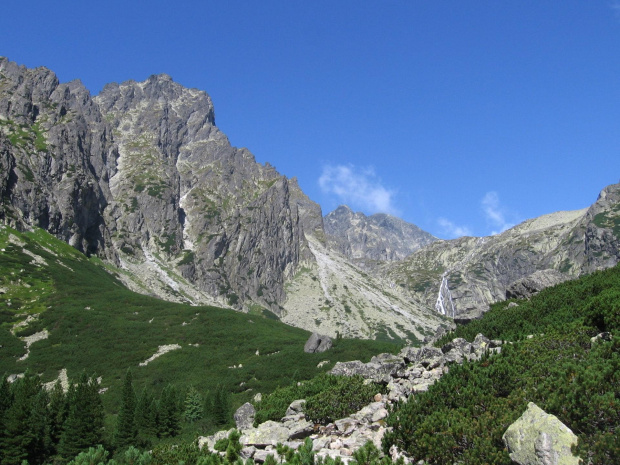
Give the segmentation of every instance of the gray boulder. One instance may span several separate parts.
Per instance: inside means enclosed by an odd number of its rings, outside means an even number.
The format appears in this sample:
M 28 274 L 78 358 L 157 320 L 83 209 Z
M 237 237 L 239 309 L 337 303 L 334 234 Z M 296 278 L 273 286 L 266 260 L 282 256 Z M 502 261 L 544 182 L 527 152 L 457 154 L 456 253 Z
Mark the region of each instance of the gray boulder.
M 233 416 L 238 430 L 243 431 L 247 430 L 253 427 L 254 420 L 256 411 L 254 407 L 251 403 L 247 402 L 237 409 Z
M 318 334 L 314 331 L 304 346 L 304 352 L 309 353 L 317 353 L 324 352 L 330 349 L 333 345 L 331 338 L 327 336 Z
M 548 414 L 530 401 L 527 409 L 521 417 L 508 427 L 502 438 L 510 454 L 510 458 L 519 465 L 578 465 L 580 460 L 571 453 L 571 446 L 577 443 L 577 436 L 555 416 Z
M 278 422 L 271 421 L 267 421 L 257 426 L 259 427 L 246 430 L 240 439 L 240 443 L 249 446 L 254 446 L 258 448 L 264 448 L 270 445 L 274 446 L 279 443 L 283 443 L 289 439 L 290 435 L 289 429 Z

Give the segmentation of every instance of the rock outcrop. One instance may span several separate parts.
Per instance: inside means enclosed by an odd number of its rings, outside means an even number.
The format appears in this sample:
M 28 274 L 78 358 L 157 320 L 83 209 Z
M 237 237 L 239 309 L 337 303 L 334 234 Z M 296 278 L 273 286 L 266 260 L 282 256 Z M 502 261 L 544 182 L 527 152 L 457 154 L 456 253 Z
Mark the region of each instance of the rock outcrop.
M 155 75 L 142 82 L 110 83 L 94 98 L 78 80 L 62 85 L 52 71 L 44 68 L 28 69 L 0 57 L 0 221 L 21 229 L 41 227 L 87 254 L 97 255 L 122 270 L 117 276 L 131 289 L 169 300 L 197 304 L 212 304 L 277 317 L 290 324 L 333 337 L 338 333 L 347 336 L 373 338 L 395 327 L 386 337 L 415 341 L 436 330 L 443 320 L 408 297 L 385 291 L 389 284 L 364 272 L 338 256 L 349 272 L 327 271 L 324 266 L 334 252 L 326 248 L 321 208 L 303 193 L 296 180 L 281 175 L 270 165 L 257 163 L 250 151 L 233 147 L 216 125 L 212 99 L 203 91 L 185 88 L 166 75 Z M 298 284 L 307 276 L 310 286 Z
M 464 321 L 479 318 L 493 302 L 503 300 L 514 291 L 509 289 L 516 281 L 525 280 L 523 286 L 515 285 L 515 291 L 530 294 L 524 287 L 531 285 L 537 291 L 566 279 L 576 278 L 581 274 L 613 266 L 620 261 L 620 184 L 614 184 L 603 189 L 595 203 L 587 209 L 567 212 L 558 212 L 528 220 L 498 235 L 478 238 L 467 237 L 446 241 L 436 241 L 414 252 L 404 260 L 381 266 L 379 271 L 413 296 L 421 299 L 427 307 L 435 308 L 438 313 Z
M 80 81 L 63 83 L 47 68 L 27 69 L 0 56 L 0 222 L 22 229 L 41 227 L 86 254 L 96 255 L 123 271 L 117 275 L 131 289 L 173 301 L 197 304 L 212 304 L 277 317 L 286 323 L 333 337 L 383 338 L 413 342 L 424 340 L 442 327 L 481 316 L 491 302 L 503 299 L 512 283 L 550 269 L 568 278 L 616 264 L 620 259 L 620 183 L 604 188 L 595 204 L 587 210 L 555 213 L 527 221 L 497 236 L 439 241 L 418 228 L 392 216 L 380 214 L 367 217 L 342 206 L 323 219 L 320 207 L 302 192 L 296 180 L 280 175 L 269 163 L 259 164 L 247 149 L 234 148 L 215 124 L 215 112 L 210 97 L 203 91 L 185 88 L 166 75 L 153 76 L 142 82 L 110 83 L 94 98 Z M 552 281 L 537 280 L 536 289 Z
M 506 299 L 516 298 L 517 299 L 527 299 L 544 289 L 558 284 L 567 280 L 569 277 L 555 270 L 550 269 L 548 270 L 540 270 L 533 273 L 510 284 L 506 291 Z
M 577 444 L 577 436 L 555 416 L 546 413 L 531 401 L 527 409 L 521 417 L 508 427 L 502 438 L 510 454 L 510 458 L 519 465 L 576 465 L 580 464 L 580 459 L 572 454 L 571 447 Z

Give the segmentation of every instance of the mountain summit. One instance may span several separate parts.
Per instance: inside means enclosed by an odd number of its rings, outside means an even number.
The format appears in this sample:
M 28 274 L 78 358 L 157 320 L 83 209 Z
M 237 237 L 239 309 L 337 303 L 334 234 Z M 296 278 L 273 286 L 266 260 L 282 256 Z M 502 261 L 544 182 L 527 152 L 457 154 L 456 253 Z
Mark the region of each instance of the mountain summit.
M 368 216 L 360 212 L 353 212 L 347 205 L 342 205 L 324 217 L 325 232 L 328 236 L 333 247 L 345 256 L 355 260 L 395 261 L 404 259 L 414 251 L 438 239 L 424 231 L 415 225 L 388 214 L 379 213 Z

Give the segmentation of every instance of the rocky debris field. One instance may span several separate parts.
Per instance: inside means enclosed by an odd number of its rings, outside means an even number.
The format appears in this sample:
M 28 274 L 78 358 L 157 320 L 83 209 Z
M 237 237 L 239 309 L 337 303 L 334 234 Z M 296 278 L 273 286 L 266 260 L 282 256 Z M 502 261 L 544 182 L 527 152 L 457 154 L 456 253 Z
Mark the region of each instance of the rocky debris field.
M 338 362 L 330 372 L 334 375 L 347 376 L 359 375 L 370 382 L 376 382 L 386 386 L 387 394 L 377 393 L 372 402 L 348 417 L 339 419 L 326 425 L 315 425 L 307 419 L 304 413 L 305 400 L 299 399 L 291 403 L 284 417 L 279 422 L 267 421 L 254 427 L 255 407 L 249 402 L 240 407 L 235 414 L 236 425 L 241 434 L 240 442 L 242 446 L 241 455 L 244 460 L 250 458 L 258 463 L 263 463 L 269 454 L 279 460 L 276 445 L 281 444 L 297 450 L 307 437 L 313 440 L 313 449 L 318 457 L 339 457 L 345 462 L 350 461 L 354 452 L 370 441 L 380 450 L 383 436 L 388 429 L 386 419 L 392 406 L 399 401 L 405 401 L 418 392 L 425 391 L 448 371 L 451 363 L 478 360 L 486 353 L 500 353 L 502 341 L 490 340 L 480 333 L 471 344 L 460 337 L 440 348 L 426 345 L 420 348 L 406 347 L 396 355 L 387 353 L 374 356 L 368 364 L 358 361 Z M 228 437 L 231 431 L 220 431 L 211 436 L 199 438 L 199 445 L 213 451 L 217 441 Z M 399 451 L 391 450 L 392 459 L 396 459 L 401 455 Z

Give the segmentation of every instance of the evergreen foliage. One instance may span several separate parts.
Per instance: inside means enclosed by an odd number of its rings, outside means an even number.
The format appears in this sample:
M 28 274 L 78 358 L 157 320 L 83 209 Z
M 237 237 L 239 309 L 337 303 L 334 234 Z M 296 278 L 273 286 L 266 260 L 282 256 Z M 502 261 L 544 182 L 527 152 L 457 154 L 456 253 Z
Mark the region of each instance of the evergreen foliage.
M 185 420 L 191 423 L 201 419 L 204 413 L 203 408 L 204 401 L 202 397 L 198 391 L 191 385 L 186 394 L 184 404 L 184 413 L 183 413 Z
M 224 385 L 218 385 L 213 393 L 208 396 L 206 409 L 208 414 L 216 426 L 221 427 L 231 424 L 232 416 L 231 395 Z
M 114 434 L 114 447 L 121 450 L 136 444 L 137 432 L 135 421 L 136 399 L 135 393 L 133 387 L 131 370 L 127 370 L 123 385 L 121 406 L 118 414 L 116 428 Z
M 303 353 L 303 347 L 310 333 L 267 318 L 208 306 L 192 306 L 172 303 L 131 292 L 112 276 L 120 270 L 109 270 L 98 258 L 89 258 L 40 229 L 25 233 L 4 226 L 0 231 L 0 247 L 5 250 L 0 256 L 0 284 L 7 292 L 0 295 L 0 343 L 3 355 L 0 359 L 0 373 L 21 373 L 27 369 L 41 375 L 42 383 L 57 379 L 59 371 L 65 367 L 70 377 L 76 377 L 84 370 L 94 370 L 103 378 L 101 388 L 107 388 L 104 401 L 107 440 L 111 442 L 122 400 L 123 382 L 127 369 L 131 367 L 134 387 L 139 394 L 145 387 L 154 398 L 159 398 L 165 385 L 172 384 L 183 394 L 191 385 L 199 386 L 206 405 L 210 404 L 219 384 L 227 395 L 224 403 L 229 405 L 217 423 L 207 412 L 190 427 L 182 424 L 179 434 L 186 439 L 193 438 L 197 430 L 204 434 L 212 433 L 218 426 L 231 423 L 233 410 L 251 399 L 256 392 L 269 393 L 279 386 L 288 386 L 293 379 L 304 381 L 330 369 L 335 362 L 357 359 L 367 361 L 376 353 L 398 351 L 398 344 L 346 339 L 337 340 L 330 351 L 330 364 L 316 368 L 324 355 Z M 24 343 L 9 331 L 14 324 L 24 319 L 24 313 L 39 317 L 17 333 L 23 335 L 48 329 L 49 337 L 32 345 L 28 359 L 17 361 L 24 353 Z M 183 349 L 170 352 L 145 366 L 138 366 L 156 352 L 160 345 L 179 344 Z M 46 265 L 34 265 L 30 252 L 45 260 Z M 143 429 L 136 441 L 146 440 Z M 157 432 L 146 437 L 156 438 Z
M 365 384 L 363 378 L 359 376 L 347 377 L 322 374 L 311 380 L 299 383 L 293 383 L 289 386 L 284 388 L 278 388 L 256 405 L 255 425 L 268 420 L 277 421 L 285 415 L 286 410 L 292 401 L 299 399 L 306 399 L 305 413 L 308 418 L 317 423 L 325 424 L 353 413 L 372 401 L 372 397 L 379 392 L 383 392 L 386 389 L 374 383 Z
M 92 446 L 103 443 L 103 406 L 98 391 L 98 386 L 94 377 L 89 378 L 83 371 L 76 385 L 71 385 L 67 394 L 68 411 L 58 447 L 59 454 L 66 459 L 73 457 Z
M 181 415 L 177 391 L 173 385 L 170 384 L 163 389 L 159 403 L 157 420 L 158 432 L 158 436 L 164 438 L 176 436 L 180 430 L 180 425 Z
M 137 433 L 136 445 L 143 447 L 149 447 L 154 438 L 156 438 L 158 431 L 158 425 L 157 412 L 158 408 L 157 403 L 153 395 L 144 387 L 137 402 L 134 417 L 135 425 Z
M 0 456 L 3 465 L 19 465 L 25 460 L 32 463 L 37 463 L 45 456 L 46 436 L 46 393 L 41 391 L 41 386 L 38 376 L 27 373 L 24 377 L 16 380 L 10 388 L 11 392 L 9 396 L 12 400 L 10 406 L 5 410 L 3 418 L 3 432 L 0 444 Z

